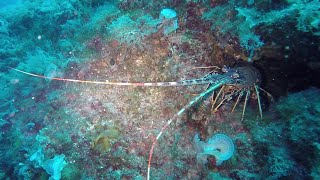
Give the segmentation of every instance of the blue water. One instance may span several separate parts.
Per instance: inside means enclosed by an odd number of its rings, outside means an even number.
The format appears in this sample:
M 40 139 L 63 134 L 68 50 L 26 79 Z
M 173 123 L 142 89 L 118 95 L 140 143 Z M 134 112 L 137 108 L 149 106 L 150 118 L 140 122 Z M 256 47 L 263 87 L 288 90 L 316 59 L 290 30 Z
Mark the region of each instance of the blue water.
M 21 3 L 21 0 L 2 0 L 0 3 L 0 8 L 7 8 L 9 6 L 16 5 Z

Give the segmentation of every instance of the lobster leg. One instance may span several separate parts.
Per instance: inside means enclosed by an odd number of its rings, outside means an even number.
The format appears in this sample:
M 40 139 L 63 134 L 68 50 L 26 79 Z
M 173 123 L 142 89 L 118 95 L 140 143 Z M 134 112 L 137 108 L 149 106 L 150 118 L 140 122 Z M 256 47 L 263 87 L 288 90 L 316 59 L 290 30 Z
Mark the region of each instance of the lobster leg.
M 259 91 L 258 87 L 255 83 L 254 86 L 257 96 L 258 103 L 260 115 L 261 120 L 263 118 L 261 104 L 259 92 Z
M 225 86 L 222 86 L 216 96 L 212 104 L 211 109 L 213 111 L 215 110 L 213 110 L 215 105 L 217 101 L 220 96 L 221 92 L 222 93 Z
M 148 161 L 147 176 L 147 180 L 151 179 L 150 178 L 151 162 L 154 149 L 156 144 L 158 140 L 166 129 L 168 128 L 173 121 L 174 120 L 182 115 L 186 110 L 192 106 L 202 98 L 208 94 L 215 90 L 224 84 L 226 82 L 221 81 L 220 82 L 212 86 L 202 93 L 195 97 L 186 105 L 176 114 L 164 125 L 159 133 L 155 139 L 153 140 L 149 155 Z
M 239 102 L 239 101 L 243 95 L 243 92 L 239 92 L 241 93 L 239 94 L 235 104 L 234 105 L 231 112 L 232 113 L 236 107 Z
M 273 101 L 273 97 L 269 92 L 258 86 L 258 88 L 267 94 L 271 99 L 271 101 Z
M 213 110 L 214 113 L 217 112 L 217 111 L 222 104 L 223 104 L 226 99 L 227 101 L 227 98 L 224 98 Z
M 250 94 L 250 90 L 247 90 L 246 93 L 246 95 L 243 109 L 242 114 L 241 120 L 242 122 L 244 118 L 244 114 L 246 109 L 248 99 Z

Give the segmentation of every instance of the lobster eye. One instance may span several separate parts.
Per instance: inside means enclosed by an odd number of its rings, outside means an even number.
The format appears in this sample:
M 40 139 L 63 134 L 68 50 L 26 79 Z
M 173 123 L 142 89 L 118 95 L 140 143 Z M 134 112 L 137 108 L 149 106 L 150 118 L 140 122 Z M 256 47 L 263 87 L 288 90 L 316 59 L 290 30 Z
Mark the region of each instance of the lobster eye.
M 232 74 L 232 77 L 235 78 L 239 78 L 239 76 L 240 76 L 238 72 L 234 72 L 236 73 Z
M 222 72 L 227 73 L 228 71 L 228 67 L 227 66 L 223 66 L 223 68 L 221 70 Z

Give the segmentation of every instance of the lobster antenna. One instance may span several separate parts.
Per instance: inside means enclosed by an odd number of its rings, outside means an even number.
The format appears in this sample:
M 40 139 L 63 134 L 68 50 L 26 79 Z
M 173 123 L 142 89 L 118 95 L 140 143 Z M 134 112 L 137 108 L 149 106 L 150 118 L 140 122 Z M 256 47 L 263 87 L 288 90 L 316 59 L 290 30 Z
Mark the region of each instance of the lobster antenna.
M 96 84 L 107 85 L 126 86 L 181 86 L 192 85 L 201 84 L 205 84 L 209 83 L 206 81 L 202 81 L 198 79 L 192 80 L 184 80 L 176 82 L 145 82 L 147 83 L 141 82 L 119 82 L 99 81 L 84 80 L 72 79 L 55 77 L 50 77 L 32 73 L 20 70 L 12 67 L 7 67 L 9 68 L 20 73 L 39 78 L 46 79 L 54 80 L 59 81 L 72 82 L 79 83 Z
M 215 84 L 207 89 L 197 96 L 195 97 L 187 104 L 177 113 L 163 126 L 161 130 L 158 134 L 156 138 L 153 140 L 149 155 L 148 161 L 147 176 L 147 180 L 151 180 L 150 179 L 151 163 L 154 150 L 156 144 L 163 133 L 170 125 L 173 121 L 174 120 L 179 117 L 188 109 L 192 106 L 202 98 L 208 94 L 212 92 L 218 88 L 226 82 L 222 81 L 218 82 L 220 83 Z

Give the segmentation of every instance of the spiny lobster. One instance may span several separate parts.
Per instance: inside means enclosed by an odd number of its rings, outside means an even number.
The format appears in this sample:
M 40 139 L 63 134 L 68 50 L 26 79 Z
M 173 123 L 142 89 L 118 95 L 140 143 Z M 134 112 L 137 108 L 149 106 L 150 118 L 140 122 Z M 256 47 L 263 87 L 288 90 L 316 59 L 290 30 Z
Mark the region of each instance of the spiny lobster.
M 175 82 L 152 82 L 148 83 L 140 82 L 118 82 L 81 80 L 75 79 L 70 79 L 55 77 L 49 77 L 31 73 L 27 72 L 14 68 L 10 68 L 18 72 L 34 77 L 54 80 L 81 83 L 99 84 L 106 85 L 133 86 L 181 86 L 200 85 L 209 84 L 208 88 L 200 94 L 195 97 L 179 111 L 164 125 L 159 133 L 153 141 L 149 154 L 148 160 L 147 175 L 147 179 L 150 180 L 151 163 L 154 150 L 156 144 L 163 133 L 170 125 L 173 121 L 183 114 L 186 110 L 192 106 L 201 99 L 209 94 L 214 91 L 220 88 L 218 92 L 215 96 L 212 107 L 213 107 L 215 112 L 220 106 L 236 97 L 237 97 L 236 101 L 232 109 L 233 112 L 239 102 L 241 98 L 245 94 L 244 108 L 243 106 L 241 121 L 243 120 L 246 107 L 251 91 L 253 90 L 256 92 L 260 115 L 262 119 L 262 111 L 259 93 L 259 90 L 261 90 L 269 95 L 269 93 L 259 87 L 261 79 L 260 73 L 257 69 L 252 66 L 242 66 L 233 68 L 224 67 L 218 71 L 213 71 L 201 78 L 188 80 L 183 80 Z M 215 107 L 215 105 L 221 98 L 221 100 Z

